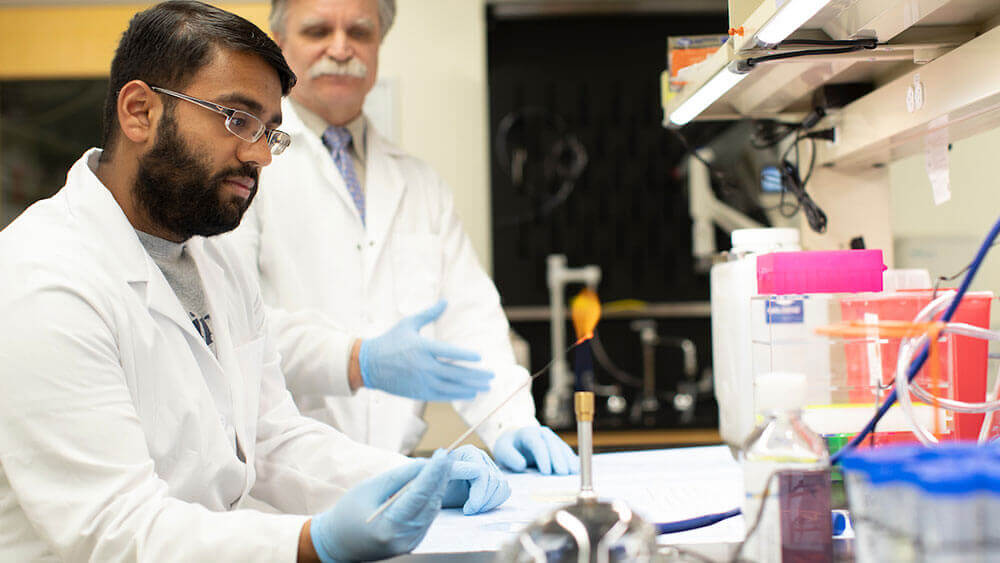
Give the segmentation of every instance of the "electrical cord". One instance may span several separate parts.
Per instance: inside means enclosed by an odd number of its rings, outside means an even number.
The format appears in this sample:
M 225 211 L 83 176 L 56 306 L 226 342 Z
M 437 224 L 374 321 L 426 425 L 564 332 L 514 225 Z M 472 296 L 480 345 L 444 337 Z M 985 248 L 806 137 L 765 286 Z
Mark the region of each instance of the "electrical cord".
M 750 57 L 745 60 L 745 64 L 751 67 L 764 62 L 802 57 L 822 55 L 830 55 L 841 54 L 863 50 L 869 50 L 877 48 L 878 44 L 877 39 L 863 39 L 859 40 L 852 40 L 845 43 L 843 47 L 836 47 L 786 52 L 777 53 L 755 57 Z M 797 43 L 794 41 L 807 41 L 805 40 L 794 40 L 791 42 L 783 42 L 782 45 L 803 44 L 813 44 L 818 45 L 822 43 Z M 841 43 L 831 43 L 838 46 Z
M 794 45 L 807 46 L 849 46 L 856 45 L 865 48 L 874 49 L 877 45 L 877 40 L 870 38 L 864 39 L 840 40 L 808 39 L 787 39 L 781 42 L 778 46 L 790 46 Z
M 792 134 L 810 130 L 828 114 L 822 106 L 816 106 L 801 122 L 795 123 L 766 120 L 757 120 L 753 122 L 755 130 L 751 137 L 751 146 L 760 150 L 774 147 L 783 141 Z M 801 134 L 805 138 L 826 138 L 833 141 L 833 128 L 821 131 Z
M 827 230 L 828 219 L 825 213 L 805 191 L 805 187 L 812 175 L 815 165 L 816 153 L 815 140 L 810 137 L 811 151 L 809 169 L 804 179 L 800 178 L 799 171 L 799 144 L 803 139 L 803 135 L 798 135 L 795 140 L 782 156 L 781 161 L 782 190 L 780 202 L 778 206 L 783 216 L 791 217 L 801 209 L 804 214 L 811 229 L 818 233 L 823 233 Z M 796 203 L 790 212 L 785 210 L 787 203 L 785 199 L 786 193 L 790 193 L 796 198 Z M 789 159 L 789 154 L 794 148 L 795 154 L 795 165 Z
M 782 216 L 790 219 L 802 209 L 811 228 L 820 234 L 826 231 L 828 220 L 826 214 L 812 199 L 804 189 L 812 176 L 816 161 L 816 139 L 833 140 L 835 136 L 835 130 L 831 128 L 815 131 L 808 131 L 827 115 L 823 107 L 816 107 L 799 123 L 765 122 L 759 121 L 755 123 L 756 130 L 750 144 L 755 148 L 763 150 L 775 146 L 794 133 L 796 139 L 785 149 L 780 158 L 781 165 L 776 174 L 765 168 L 762 174 L 763 186 L 779 186 L 781 196 L 778 204 L 771 209 L 777 209 Z M 800 178 L 800 143 L 804 140 L 810 140 L 810 162 L 805 178 Z M 791 202 L 787 200 L 788 194 L 794 195 L 795 201 Z M 791 163 L 790 156 L 794 150 L 795 164 Z M 775 123 L 774 128 L 768 129 L 766 124 Z
M 782 170 L 785 188 L 795 196 L 798 202 L 797 207 L 801 208 L 811 229 L 818 233 L 826 233 L 828 220 L 825 213 L 812 199 L 806 192 L 804 187 L 805 181 L 799 179 L 797 168 L 787 161 L 784 161 Z
M 940 284 L 943 282 L 948 282 L 953 281 L 969 270 L 972 264 L 971 262 L 956 273 L 950 276 L 940 276 L 936 279 L 933 287 L 932 300 L 936 298 L 938 293 Z M 989 247 L 991 248 L 1000 243 L 1000 242 L 995 242 Z
M 800 123 L 796 123 L 782 122 L 770 120 L 757 120 L 752 123 L 755 130 L 751 137 L 751 146 L 756 149 L 761 150 L 771 148 L 779 144 L 792 134 L 800 130 Z
M 829 139 L 833 133 L 829 129 L 816 132 L 798 134 L 795 140 L 783 154 L 781 172 L 782 180 L 781 199 L 776 207 L 784 217 L 792 217 L 802 208 L 810 226 L 815 232 L 822 233 L 826 231 L 828 219 L 825 213 L 805 191 L 805 185 L 811 177 L 815 166 L 816 155 L 815 138 Z M 676 135 L 683 145 L 685 150 L 707 167 L 712 177 L 731 192 L 738 191 L 725 174 L 718 170 L 692 148 L 686 137 L 677 128 L 668 128 Z M 811 144 L 810 166 L 805 179 L 800 179 L 798 171 L 799 151 L 798 144 L 806 138 Z M 825 114 L 821 108 L 817 108 L 798 126 L 799 128 L 809 123 L 815 124 Z M 796 154 L 796 164 L 792 164 L 787 158 L 793 149 Z M 795 203 L 790 203 L 785 199 L 788 192 L 795 196 Z

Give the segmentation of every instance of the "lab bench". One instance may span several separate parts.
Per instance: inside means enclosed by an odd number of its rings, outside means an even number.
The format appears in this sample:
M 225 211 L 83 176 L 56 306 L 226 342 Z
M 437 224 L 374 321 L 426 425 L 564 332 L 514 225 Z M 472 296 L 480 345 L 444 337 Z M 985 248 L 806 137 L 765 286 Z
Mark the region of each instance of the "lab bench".
M 714 428 L 700 429 L 668 429 L 653 428 L 649 429 L 611 430 L 595 430 L 593 438 L 595 453 L 645 449 L 682 447 L 706 445 L 716 445 L 722 443 L 718 430 Z M 556 433 L 572 447 L 577 448 L 577 437 L 575 431 L 560 431 Z

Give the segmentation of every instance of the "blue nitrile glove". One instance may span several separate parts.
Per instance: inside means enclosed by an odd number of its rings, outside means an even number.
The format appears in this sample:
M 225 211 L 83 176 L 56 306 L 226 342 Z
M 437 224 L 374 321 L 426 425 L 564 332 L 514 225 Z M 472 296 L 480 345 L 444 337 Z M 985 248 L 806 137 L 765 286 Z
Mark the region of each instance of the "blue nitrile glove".
M 579 472 L 579 459 L 570 447 L 549 428 L 542 426 L 530 426 L 504 432 L 497 440 L 493 448 L 493 454 L 500 465 L 514 472 L 523 472 L 527 467 L 536 466 L 541 474 L 565 475 Z
M 442 505 L 446 508 L 462 506 L 464 515 L 471 515 L 489 511 L 502 504 L 510 495 L 509 484 L 499 468 L 485 452 L 471 445 L 464 445 L 451 452 L 448 457 L 453 463 L 450 477 L 451 479 L 445 493 Z
M 448 360 L 477 361 L 481 359 L 478 353 L 441 342 L 430 340 L 420 336 L 419 331 L 423 326 L 436 320 L 446 308 L 446 301 L 439 301 L 436 305 L 422 312 L 404 319 L 383 335 L 369 340 L 363 340 L 360 347 L 359 361 L 362 378 L 365 386 L 397 395 L 425 401 L 445 401 L 471 399 L 479 392 L 488 390 L 492 372 L 458 365 Z
M 314 517 L 310 524 L 311 541 L 322 563 L 340 561 L 382 559 L 411 551 L 423 538 L 433 520 L 440 511 L 441 503 L 453 464 L 444 450 L 438 450 L 429 461 L 420 460 L 386 472 L 365 481 L 352 488 L 329 510 Z M 382 503 L 412 479 L 413 484 L 369 524 L 368 519 Z

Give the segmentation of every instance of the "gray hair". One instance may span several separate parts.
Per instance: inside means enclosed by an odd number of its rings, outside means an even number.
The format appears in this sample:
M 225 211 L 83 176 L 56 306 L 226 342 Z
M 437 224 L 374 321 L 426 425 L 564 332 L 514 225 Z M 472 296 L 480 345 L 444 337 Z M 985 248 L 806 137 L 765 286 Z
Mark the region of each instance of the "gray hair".
M 271 0 L 271 11 L 269 19 L 269 23 L 272 33 L 279 35 L 283 33 L 286 19 L 289 0 Z M 382 39 L 386 36 L 394 21 L 396 10 L 396 0 L 378 0 L 379 25 Z

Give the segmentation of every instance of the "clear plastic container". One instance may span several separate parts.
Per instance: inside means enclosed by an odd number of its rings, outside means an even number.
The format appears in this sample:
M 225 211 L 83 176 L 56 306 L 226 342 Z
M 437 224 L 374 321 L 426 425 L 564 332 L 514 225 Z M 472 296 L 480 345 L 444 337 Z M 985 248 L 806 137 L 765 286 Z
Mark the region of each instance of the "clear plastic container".
M 1000 457 L 994 452 L 990 452 L 989 458 L 980 465 L 980 496 L 982 519 L 984 529 L 983 538 L 984 560 L 989 561 L 1000 561 Z
M 758 294 L 756 257 L 763 253 L 800 250 L 798 229 L 741 229 L 732 232 L 732 249 L 727 255 L 728 260 L 717 263 L 711 268 L 710 281 L 714 391 L 719 407 L 719 429 L 722 440 L 734 447 L 742 446 L 755 425 L 753 399 L 753 375 L 751 359 L 750 309 L 752 297 Z
M 869 475 L 870 467 L 866 456 L 852 453 L 844 456 L 841 461 L 841 468 L 843 472 L 845 489 L 855 534 L 855 551 L 857 561 L 864 563 L 875 561 L 875 534 L 872 528 L 871 512 L 874 507 L 874 500 L 871 488 Z
M 842 466 L 848 499 L 856 536 L 856 557 L 859 562 L 885 561 L 886 554 L 898 553 L 896 560 L 912 561 L 916 558 L 915 549 L 912 544 L 917 533 L 916 507 L 918 495 L 906 468 L 907 464 L 914 461 L 927 450 L 918 446 L 903 446 L 874 450 L 853 451 L 842 459 Z M 901 516 L 904 506 L 908 513 Z
M 857 535 L 856 553 L 858 562 L 905 561 L 964 562 L 1000 561 L 1000 459 L 995 448 L 977 446 L 974 442 L 947 442 L 932 448 L 897 446 L 852 452 L 844 456 L 843 465 L 848 496 Z
M 801 417 L 801 410 L 806 384 L 804 375 L 791 373 L 773 373 L 757 377 L 756 383 L 756 403 L 761 409 L 763 420 L 750 435 L 743 451 L 745 498 L 743 509 L 748 535 L 742 557 L 762 563 L 782 561 L 782 557 L 792 558 L 806 554 L 832 559 L 830 505 L 829 458 L 822 438 L 806 426 Z M 800 483 L 810 487 L 809 502 L 803 499 L 790 499 L 790 483 Z M 827 524 L 825 528 L 793 529 L 802 520 Z
M 931 291 L 908 291 L 899 293 L 825 294 L 756 296 L 751 301 L 751 355 L 754 374 L 789 371 L 807 374 L 807 384 L 803 418 L 810 428 L 822 435 L 852 436 L 862 429 L 888 394 L 893 384 L 901 339 L 879 331 L 874 324 L 880 322 L 911 321 L 932 298 Z M 981 402 L 985 396 L 988 362 L 988 342 L 970 337 L 947 334 L 939 342 L 936 375 L 927 361 L 914 381 L 941 398 Z M 956 414 L 915 400 L 913 411 L 920 424 L 944 440 L 978 438 L 983 414 Z M 884 445 L 898 441 L 916 441 L 908 418 L 897 403 L 879 423 L 871 444 Z M 988 327 L 992 293 L 976 292 L 966 295 L 953 320 L 984 328 Z M 846 336 L 823 336 L 816 331 L 823 327 L 861 322 L 872 325 L 871 330 L 855 326 L 863 333 Z
M 922 463 L 913 470 L 921 493 L 919 509 L 920 533 L 923 560 L 944 563 L 975 563 L 983 560 L 982 538 L 983 526 L 978 508 L 979 495 L 976 462 L 968 459 L 950 459 L 943 456 L 941 459 Z
M 901 563 L 918 561 L 917 538 L 920 530 L 918 514 L 920 494 L 913 481 L 912 473 L 907 466 L 900 463 L 884 462 L 874 465 L 870 475 L 872 509 L 869 514 L 873 541 L 874 561 L 891 561 Z

